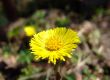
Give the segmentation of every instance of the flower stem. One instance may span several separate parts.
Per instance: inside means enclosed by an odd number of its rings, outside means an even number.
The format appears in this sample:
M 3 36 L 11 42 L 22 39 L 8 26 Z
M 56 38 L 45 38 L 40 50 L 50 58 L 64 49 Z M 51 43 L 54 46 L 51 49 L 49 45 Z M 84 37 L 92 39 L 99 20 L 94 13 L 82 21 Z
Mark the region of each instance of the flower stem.
M 55 80 L 62 80 L 61 71 L 60 65 L 55 65 L 57 66 L 54 66 L 55 78 Z

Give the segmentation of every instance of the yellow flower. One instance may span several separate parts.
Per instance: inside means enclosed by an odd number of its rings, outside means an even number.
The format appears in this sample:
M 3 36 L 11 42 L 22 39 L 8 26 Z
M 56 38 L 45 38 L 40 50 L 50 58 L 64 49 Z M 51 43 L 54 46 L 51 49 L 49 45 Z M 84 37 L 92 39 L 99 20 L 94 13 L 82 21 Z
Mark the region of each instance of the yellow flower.
M 24 27 L 24 30 L 26 34 L 26 36 L 33 36 L 36 32 L 35 28 L 33 27 L 35 26 L 28 26 Z
M 30 45 L 32 52 L 35 56 L 35 60 L 44 59 L 48 59 L 49 64 L 50 62 L 56 64 L 56 61 L 59 60 L 66 61 L 64 60 L 68 57 L 69 58 L 73 55 L 71 54 L 74 49 L 77 48 L 77 44 L 80 43 L 80 40 L 77 34 L 78 33 L 72 30 L 73 29 L 61 28 L 54 28 L 56 29 L 52 29 L 45 31 L 39 32 L 39 33 L 34 35 L 30 42 Z

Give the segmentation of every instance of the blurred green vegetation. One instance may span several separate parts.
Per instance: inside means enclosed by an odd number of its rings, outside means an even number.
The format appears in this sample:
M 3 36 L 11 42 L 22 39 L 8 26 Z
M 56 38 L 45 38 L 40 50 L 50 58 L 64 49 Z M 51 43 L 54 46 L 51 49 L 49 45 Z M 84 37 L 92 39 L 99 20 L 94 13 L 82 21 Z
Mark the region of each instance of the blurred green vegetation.
M 46 60 L 42 61 L 35 61 L 33 60 L 33 56 L 31 53 L 29 45 L 29 40 L 30 42 L 31 37 L 26 36 L 24 29 L 24 27 L 30 25 L 35 27 L 37 33 L 43 30 L 46 30 L 51 28 L 60 27 L 66 27 L 74 29 L 79 32 L 78 33 L 79 37 L 80 35 L 81 42 L 79 46 L 73 53 L 73 55 L 71 59 L 70 59 L 66 62 L 61 64 L 61 73 L 63 80 L 78 80 L 76 74 L 76 72 L 78 72 L 83 80 L 109 80 L 110 78 L 110 71 L 109 56 L 108 56 L 110 51 L 108 50 L 110 49 L 109 44 L 109 29 L 110 23 L 109 25 L 110 19 L 110 9 L 108 8 L 98 8 L 94 9 L 95 14 L 92 14 L 90 19 L 89 20 L 85 19 L 81 19 L 86 15 L 81 15 L 73 10 L 67 11 L 63 11 L 60 9 L 53 8 L 45 9 L 38 9 L 36 4 L 36 0 L 23 0 L 21 1 L 17 0 L 13 0 L 16 5 L 16 6 L 18 13 L 19 18 L 13 22 L 9 20 L 7 16 L 5 16 L 9 13 L 5 13 L 2 2 L 0 0 L 0 29 L 1 27 L 0 36 L 0 79 L 5 80 L 50 80 L 54 80 L 55 75 L 51 64 L 47 64 Z M 8 69 L 12 69 L 16 70 L 14 72 L 16 73 L 18 69 L 19 65 L 21 67 L 20 69 L 20 73 L 16 74 L 10 73 L 13 72 L 12 70 L 8 71 Z M 6 37 L 6 40 L 3 41 L 2 38 L 3 38 Z M 19 76 L 15 79 L 15 75 Z M 8 76 L 13 74 L 13 77 Z M 74 13 L 72 14 L 70 16 L 70 13 Z M 3 61 L 5 65 L 2 63 Z M 5 78 L 9 77 L 8 78 L 8 79 Z M 4 31 L 1 30 L 3 29 Z

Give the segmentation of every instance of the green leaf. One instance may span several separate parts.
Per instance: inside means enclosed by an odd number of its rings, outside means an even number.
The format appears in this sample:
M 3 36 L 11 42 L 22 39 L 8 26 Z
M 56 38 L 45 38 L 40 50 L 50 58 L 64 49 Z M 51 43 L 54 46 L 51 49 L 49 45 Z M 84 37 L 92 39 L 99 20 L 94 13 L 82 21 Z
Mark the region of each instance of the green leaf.
M 76 80 L 75 77 L 75 75 L 74 74 L 70 74 L 65 77 L 67 80 Z
M 18 59 L 19 62 L 24 63 L 30 64 L 33 58 L 33 55 L 31 54 L 29 50 L 21 50 L 20 53 L 20 57 Z
M 67 26 L 68 26 L 70 22 L 69 18 L 58 18 L 56 21 L 56 26 L 62 26 L 60 27 L 64 26 L 62 27 Z
M 9 34 L 7 34 L 9 38 L 10 38 L 14 37 L 18 35 L 20 31 L 20 27 L 15 27 L 17 28 L 14 28 L 7 33 Z

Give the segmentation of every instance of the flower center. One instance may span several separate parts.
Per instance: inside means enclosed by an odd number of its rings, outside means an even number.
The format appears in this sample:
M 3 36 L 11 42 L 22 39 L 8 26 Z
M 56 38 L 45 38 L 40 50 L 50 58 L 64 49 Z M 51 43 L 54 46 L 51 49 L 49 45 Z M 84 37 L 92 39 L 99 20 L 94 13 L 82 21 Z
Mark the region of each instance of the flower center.
M 61 40 L 57 39 L 59 38 L 52 37 L 48 39 L 47 40 L 45 44 L 45 48 L 50 51 L 54 51 L 59 50 L 62 46 Z

